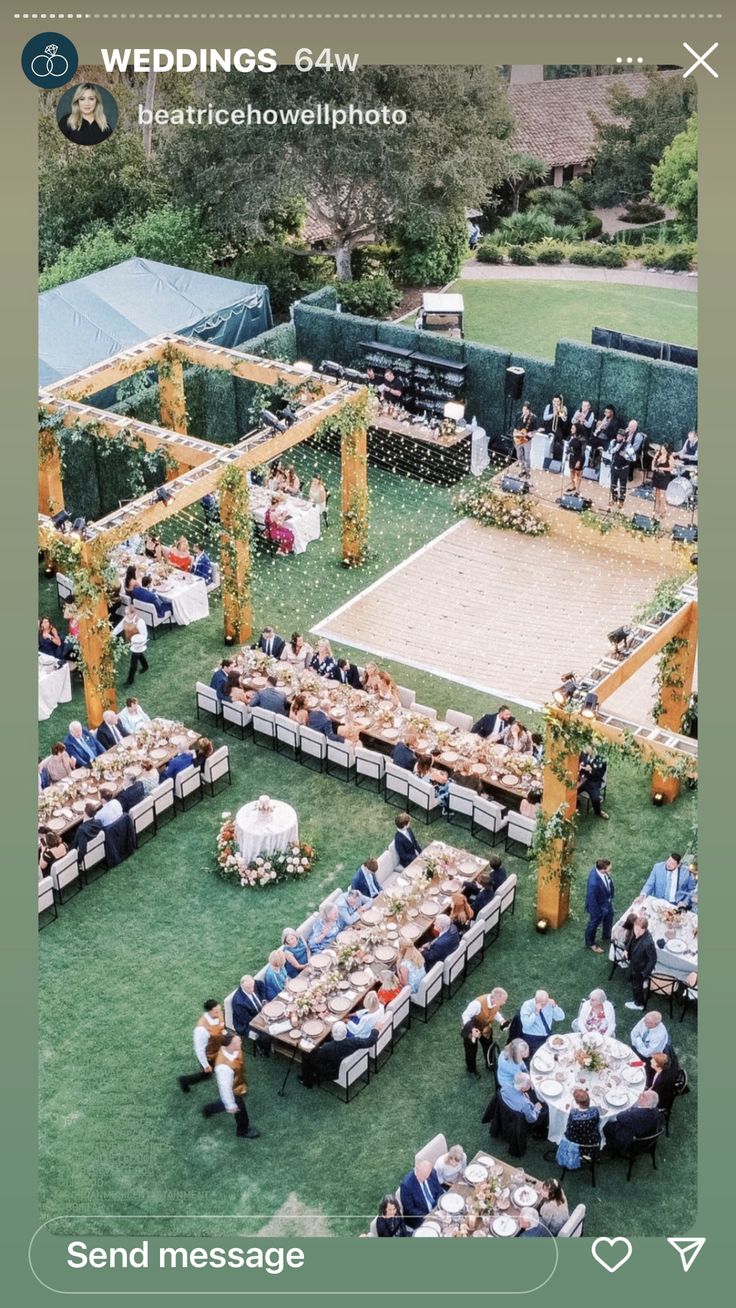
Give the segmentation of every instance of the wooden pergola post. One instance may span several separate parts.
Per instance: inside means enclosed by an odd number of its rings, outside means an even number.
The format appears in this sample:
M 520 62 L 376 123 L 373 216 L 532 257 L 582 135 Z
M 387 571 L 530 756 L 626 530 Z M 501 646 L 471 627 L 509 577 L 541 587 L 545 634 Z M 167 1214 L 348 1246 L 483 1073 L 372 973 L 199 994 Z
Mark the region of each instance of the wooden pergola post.
M 680 633 L 676 646 L 668 660 L 669 684 L 662 684 L 660 694 L 661 711 L 658 718 L 658 726 L 677 734 L 681 732 L 683 718 L 689 706 L 692 693 L 697 647 L 697 623 L 698 613 L 697 604 L 692 604 L 685 624 Z M 680 793 L 681 783 L 676 777 L 666 776 L 655 769 L 652 774 L 652 796 L 661 795 L 665 803 L 673 802 Z
M 99 600 L 94 608 L 83 615 L 85 604 L 80 605 L 79 624 L 79 643 L 82 660 L 84 689 L 87 720 L 90 727 L 95 728 L 102 720 L 103 712 L 108 709 L 116 710 L 117 702 L 114 681 L 114 666 L 106 650 L 106 634 L 109 629 L 109 617 L 104 588 L 100 588 Z M 95 568 L 89 543 L 85 542 L 82 547 L 81 563 L 96 581 Z
M 544 855 L 537 863 L 537 920 L 545 920 L 554 930 L 564 924 L 569 914 L 569 886 L 563 874 L 572 859 L 571 839 L 558 838 L 552 841 Z M 579 756 L 563 754 L 554 739 L 549 723 L 545 732 L 542 814 L 547 821 L 562 808 L 564 817 L 571 819 L 577 810 L 577 782 L 579 770 Z M 563 769 L 568 781 L 560 781 Z
M 220 492 L 221 544 L 220 564 L 222 572 L 222 588 L 225 638 L 229 643 L 244 644 L 250 639 L 253 629 L 252 595 L 250 580 L 251 564 L 249 526 L 249 503 L 247 474 L 241 471 L 240 478 L 242 484 L 237 487 L 223 486 Z M 235 596 L 242 596 L 240 603 Z
M 342 523 L 342 563 L 347 566 L 360 566 L 364 560 L 367 542 L 368 520 L 368 487 L 367 426 L 364 422 L 343 436 L 341 446 L 341 501 Z
M 60 450 L 52 432 L 41 430 L 39 434 L 39 448 L 40 454 L 38 488 L 38 513 L 52 517 L 64 508 L 64 496 L 62 480 Z
M 158 365 L 160 420 L 162 427 L 183 434 L 187 433 L 187 424 L 183 366 L 182 362 L 178 357 L 165 356 Z M 167 481 L 171 481 L 185 471 L 181 464 L 171 462 L 167 471 Z

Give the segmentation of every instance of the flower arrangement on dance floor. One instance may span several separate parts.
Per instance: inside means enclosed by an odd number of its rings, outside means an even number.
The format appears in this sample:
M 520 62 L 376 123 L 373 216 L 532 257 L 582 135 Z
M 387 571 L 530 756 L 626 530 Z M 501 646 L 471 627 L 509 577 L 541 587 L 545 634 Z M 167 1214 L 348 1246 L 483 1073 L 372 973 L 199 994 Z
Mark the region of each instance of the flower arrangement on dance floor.
M 261 855 L 249 861 L 244 858 L 237 847 L 235 822 L 231 813 L 225 812 L 222 816 L 223 820 L 216 840 L 216 856 L 217 872 L 223 880 L 235 882 L 244 888 L 268 886 L 284 880 L 302 878 L 310 873 L 317 859 L 317 854 L 313 845 L 303 840 L 291 843 L 285 849 Z
M 549 532 L 549 525 L 535 510 L 527 495 L 512 493 L 501 493 L 487 480 L 483 480 L 453 496 L 453 506 L 457 512 L 476 519 L 485 525 L 519 532 L 529 536 L 539 536 Z

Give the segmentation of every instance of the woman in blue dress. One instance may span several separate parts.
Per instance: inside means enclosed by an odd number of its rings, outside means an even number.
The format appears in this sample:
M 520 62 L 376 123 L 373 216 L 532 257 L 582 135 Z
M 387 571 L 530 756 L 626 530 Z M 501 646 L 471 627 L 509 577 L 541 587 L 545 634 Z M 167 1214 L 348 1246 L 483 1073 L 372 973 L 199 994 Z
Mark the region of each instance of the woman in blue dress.
M 280 950 L 275 950 L 269 956 L 268 963 L 263 979 L 266 1000 L 271 1000 L 277 997 L 284 988 L 287 979 L 286 960 L 284 953 Z
M 295 977 L 306 967 L 309 960 L 310 954 L 308 946 L 293 928 L 285 928 L 282 934 L 282 950 L 285 960 L 285 966 L 287 977 Z

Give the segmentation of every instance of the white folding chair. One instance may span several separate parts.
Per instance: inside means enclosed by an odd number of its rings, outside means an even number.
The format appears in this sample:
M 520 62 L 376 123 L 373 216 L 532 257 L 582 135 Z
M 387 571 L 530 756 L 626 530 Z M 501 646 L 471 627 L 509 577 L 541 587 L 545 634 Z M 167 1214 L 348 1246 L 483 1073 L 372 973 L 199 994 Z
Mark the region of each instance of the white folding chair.
M 151 796 L 154 802 L 154 809 L 157 829 L 162 824 L 162 820 L 167 820 L 176 816 L 174 788 L 174 781 L 172 777 L 162 782 L 152 791 Z M 164 814 L 168 813 L 168 818 L 164 819 Z
M 453 993 L 453 988 L 464 978 L 466 961 L 466 946 L 465 937 L 461 937 L 460 943 L 456 949 L 443 960 L 443 980 L 446 996 L 451 997 Z
M 229 723 L 239 730 L 241 739 L 245 738 L 247 728 L 251 725 L 252 715 L 250 707 L 241 701 L 221 701 L 222 730 L 227 733 Z
M 163 615 L 159 615 L 153 604 L 136 599 L 133 602 L 134 609 L 143 617 L 147 627 L 151 631 L 154 641 L 156 638 L 156 632 L 159 627 L 166 628 L 172 626 L 173 615 L 170 611 Z
M 174 775 L 174 795 L 182 811 L 187 808 L 187 801 L 196 796 L 194 802 L 203 800 L 202 773 L 197 765 L 193 764 Z
M 383 783 L 385 771 L 385 756 L 378 752 L 367 749 L 357 744 L 354 751 L 355 765 L 355 780 L 356 786 L 364 785 L 370 781 L 375 783 L 376 791 L 380 793 Z
M 63 889 L 77 882 L 77 890 L 81 889 L 81 879 L 77 848 L 71 848 L 66 854 L 52 863 L 50 869 L 50 874 L 54 891 L 58 899 L 59 904 L 63 904 Z
M 218 697 L 214 689 L 204 683 L 198 681 L 195 686 L 196 698 L 196 714 L 198 721 L 202 711 L 211 714 L 217 722 L 222 714 L 223 704 Z
M 450 780 L 448 784 L 448 805 L 447 820 L 451 823 L 455 817 L 464 817 L 469 819 L 472 826 L 474 806 L 478 796 L 476 791 Z
M 395 871 L 399 869 L 400 865 L 400 860 L 396 846 L 395 838 L 388 847 L 388 852 L 391 854 L 393 862 L 393 870 Z
M 409 775 L 407 798 L 407 803 L 410 809 L 416 809 L 424 814 L 426 824 L 429 825 L 432 815 L 437 818 L 442 810 L 441 802 L 437 796 L 433 783 L 424 779 Z
M 69 579 L 63 573 L 56 572 L 57 593 L 60 607 L 73 596 L 73 588 Z
M 485 949 L 485 925 L 483 919 L 473 922 L 465 935 L 464 940 L 466 948 L 466 976 L 470 970 L 471 961 L 476 967 L 482 960 Z
M 433 721 L 437 719 L 437 710 L 434 708 L 420 704 L 416 701 L 412 703 L 411 708 L 412 714 L 424 717 Z
M 421 981 L 416 992 L 411 994 L 411 1004 L 419 1010 L 425 1024 L 435 1010 L 442 1003 L 443 973 L 443 961 L 439 960 L 430 970 Z
M 401 706 L 406 709 L 411 708 L 416 699 L 416 692 L 407 688 L 401 686 L 397 686 Z
M 415 1156 L 414 1167 L 423 1161 L 429 1161 L 433 1168 L 439 1159 L 445 1155 L 448 1151 L 448 1145 L 445 1135 L 440 1133 L 431 1139 L 426 1145 L 416 1152 Z
M 320 903 L 319 908 L 321 914 L 324 910 L 324 909 L 335 904 L 342 894 L 343 892 L 341 888 L 337 887 Z
M 497 893 L 499 901 L 500 914 L 502 915 L 510 909 L 512 916 L 515 914 L 515 902 L 517 890 L 517 883 L 518 879 L 516 874 L 510 874 L 503 882 Z
M 393 1052 L 394 1040 L 394 1025 L 392 1016 L 386 1010 L 386 1019 L 379 1032 L 376 1042 L 367 1048 L 373 1073 L 378 1073 L 391 1056 Z
M 296 761 L 299 757 L 301 728 L 298 723 L 278 713 L 274 719 L 274 723 L 276 736 L 275 741 L 275 747 L 278 752 L 287 754 Z
M 350 783 L 353 778 L 356 764 L 354 747 L 347 743 L 328 740 L 326 750 L 326 774 L 342 776 L 346 783 Z
M 361 1088 L 368 1084 L 370 1074 L 369 1067 L 369 1050 L 365 1048 L 359 1050 L 343 1059 L 338 1070 L 338 1074 L 333 1083 L 339 1087 L 343 1094 L 345 1103 L 350 1102 L 352 1088 L 362 1083 Z
M 326 757 L 327 740 L 323 733 L 316 731 L 304 725 L 300 730 L 300 761 L 307 767 L 314 768 L 316 763 L 316 770 L 322 772 Z
M 391 1015 L 393 1023 L 393 1039 L 394 1045 L 406 1032 L 404 1028 L 409 1029 L 411 1018 L 410 1006 L 411 996 L 411 986 L 405 985 L 396 997 L 386 1005 L 386 1013 Z
M 465 731 L 470 731 L 473 724 L 473 720 L 472 715 L 459 711 L 448 709 L 445 714 L 445 720 L 453 727 Z
M 582 1204 L 578 1204 L 574 1209 L 558 1233 L 558 1238 L 579 1238 L 583 1236 L 584 1232 L 584 1225 L 586 1213 L 586 1205 Z
M 507 811 L 501 804 L 482 795 L 478 795 L 475 800 L 471 825 L 471 835 L 477 839 L 490 837 L 490 842 L 494 847 L 507 822 Z M 486 833 L 483 837 L 478 833 Z
M 99 832 L 88 842 L 85 854 L 80 863 L 80 871 L 85 884 L 89 883 L 89 874 L 95 867 L 99 867 L 102 873 L 106 870 L 105 833 L 104 829 Z
M 38 885 L 38 915 L 39 929 L 48 924 L 48 920 L 42 923 L 41 920 L 43 914 L 48 910 L 53 913 L 53 920 L 57 920 L 58 914 L 54 892 L 54 885 L 50 875 L 39 880 Z
M 153 793 L 146 796 L 129 810 L 136 834 L 136 841 L 140 845 L 142 836 L 146 833 L 150 836 L 156 835 L 156 817 Z
M 253 739 L 255 745 L 263 745 L 267 742 L 270 748 L 275 749 L 276 741 L 275 712 L 256 706 L 251 707 Z
M 232 1002 L 237 988 L 231 991 L 225 998 L 223 1002 L 223 1007 L 226 1027 L 230 1029 L 234 1029 L 233 1024 L 233 1011 Z
M 203 784 L 208 786 L 212 797 L 215 793 L 215 786 L 217 782 L 225 779 L 228 785 L 232 785 L 232 780 L 230 767 L 229 748 L 226 744 L 214 751 L 205 761 L 202 773 Z
M 405 769 L 398 766 L 387 759 L 385 763 L 384 790 L 384 799 L 386 803 L 391 803 L 399 807 L 405 807 L 408 800 L 409 790 L 409 783 L 413 775 Z M 389 796 L 398 797 L 398 806 L 395 799 Z
M 371 1221 L 369 1228 L 368 1235 L 369 1238 L 378 1238 L 377 1225 L 377 1217 L 374 1217 Z
M 514 810 L 508 810 L 507 817 L 505 840 L 505 849 L 508 850 L 510 845 L 514 844 L 520 846 L 523 852 L 521 856 L 525 858 L 529 858 L 529 851 L 532 841 L 536 825 L 536 819 L 524 816 Z
M 213 562 L 212 565 L 212 578 L 210 582 L 206 584 L 206 591 L 210 594 L 219 589 L 221 582 L 221 575 L 219 565 Z
M 484 938 L 484 950 L 499 937 L 501 910 L 500 898 L 497 894 L 478 914 L 478 922 L 483 924 Z
M 376 875 L 376 879 L 381 887 L 384 887 L 387 881 L 393 874 L 395 865 L 395 853 L 390 847 L 378 856 L 378 869 Z

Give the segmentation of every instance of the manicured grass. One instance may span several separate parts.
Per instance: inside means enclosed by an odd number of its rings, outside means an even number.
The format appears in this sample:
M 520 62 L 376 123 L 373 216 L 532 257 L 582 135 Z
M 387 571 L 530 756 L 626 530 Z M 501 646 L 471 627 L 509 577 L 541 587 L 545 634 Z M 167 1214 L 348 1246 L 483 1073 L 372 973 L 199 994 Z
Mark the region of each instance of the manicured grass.
M 487 281 L 459 280 L 449 289 L 463 294 L 465 302 L 465 329 L 467 339 L 540 358 L 554 358 L 556 342 L 563 338 L 590 344 L 592 326 L 601 326 L 667 342 L 693 346 L 697 344 L 697 296 L 691 292 L 612 283 L 562 281 L 492 280 Z
M 471 1153 L 490 1142 L 480 1119 L 491 1092 L 490 1077 L 479 1083 L 466 1078 L 459 1035 L 460 1015 L 469 998 L 499 983 L 508 988 L 511 1012 L 543 983 L 572 1017 L 592 986 L 603 984 L 616 1005 L 621 1036 L 631 1029 L 625 974 L 607 982 L 609 963 L 582 948 L 584 877 L 593 859 L 605 853 L 613 859 L 619 909 L 629 904 L 655 859 L 689 843 L 694 804 L 692 795 L 667 808 L 652 809 L 645 779 L 628 765 L 612 768 L 607 805 L 612 821 L 580 820 L 572 921 L 560 932 L 541 937 L 534 931 L 534 874 L 529 864 L 511 857 L 506 865 L 520 876 L 518 907 L 482 965 L 426 1027 L 416 1022 L 378 1078 L 347 1108 L 317 1089 L 306 1091 L 292 1074 L 283 1098 L 278 1095 L 286 1069 L 280 1062 L 249 1059 L 249 1108 L 263 1136 L 255 1142 L 237 1141 L 228 1117 L 203 1120 L 198 1110 L 211 1093 L 204 1084 L 182 1097 L 175 1076 L 192 1068 L 191 1029 L 204 998 L 225 996 L 245 971 L 258 970 L 286 924 L 298 924 L 332 887 L 345 884 L 363 858 L 383 850 L 392 838 L 394 811 L 379 798 L 229 736 L 234 787 L 179 817 L 128 861 L 61 907 L 59 920 L 41 933 L 39 954 L 41 1203 L 44 1214 L 192 1214 L 190 1223 L 162 1220 L 153 1227 L 194 1235 L 256 1232 L 267 1226 L 276 1235 L 357 1233 L 366 1229 L 378 1200 L 411 1167 L 414 1151 L 440 1130 Z M 374 514 L 373 557 L 359 574 L 339 567 L 337 512 L 322 540 L 294 561 L 259 558 L 256 568 L 257 621 L 271 620 L 284 632 L 309 626 L 452 521 L 448 493 L 370 469 Z M 675 1105 L 671 1138 L 663 1143 L 656 1174 L 644 1159 L 627 1187 L 622 1163 L 602 1164 L 595 1192 L 585 1175 L 567 1177 L 569 1201 L 589 1204 L 588 1233 L 655 1234 L 686 1228 L 695 1207 L 696 1093 Z M 261 891 L 241 891 L 220 881 L 212 871 L 215 835 L 223 812 L 265 792 L 288 799 L 299 812 L 301 831 L 316 842 L 320 859 L 310 879 Z M 214 605 L 210 620 L 166 634 L 150 646 L 151 671 L 135 684 L 145 709 L 193 721 L 194 681 L 208 674 L 222 652 L 221 609 Z M 488 706 L 483 695 L 395 664 L 400 681 L 415 688 L 420 702 L 479 713 Z M 696 1090 L 696 1026 L 692 1015 L 671 1028 Z M 45 748 L 84 707 L 78 691 L 41 729 Z M 461 828 L 438 823 L 421 840 L 436 835 L 477 853 L 485 850 Z M 545 1146 L 533 1142 L 524 1165 L 543 1178 L 559 1169 L 542 1158 Z M 338 464 L 329 456 L 300 452 L 301 469 L 319 461 L 336 487 Z M 42 583 L 41 609 L 56 614 L 51 585 Z M 233 1223 L 196 1218 L 198 1213 L 236 1215 Z M 129 1229 L 117 1216 L 106 1223 L 109 1232 Z M 203 723 L 217 744 L 224 737 Z

